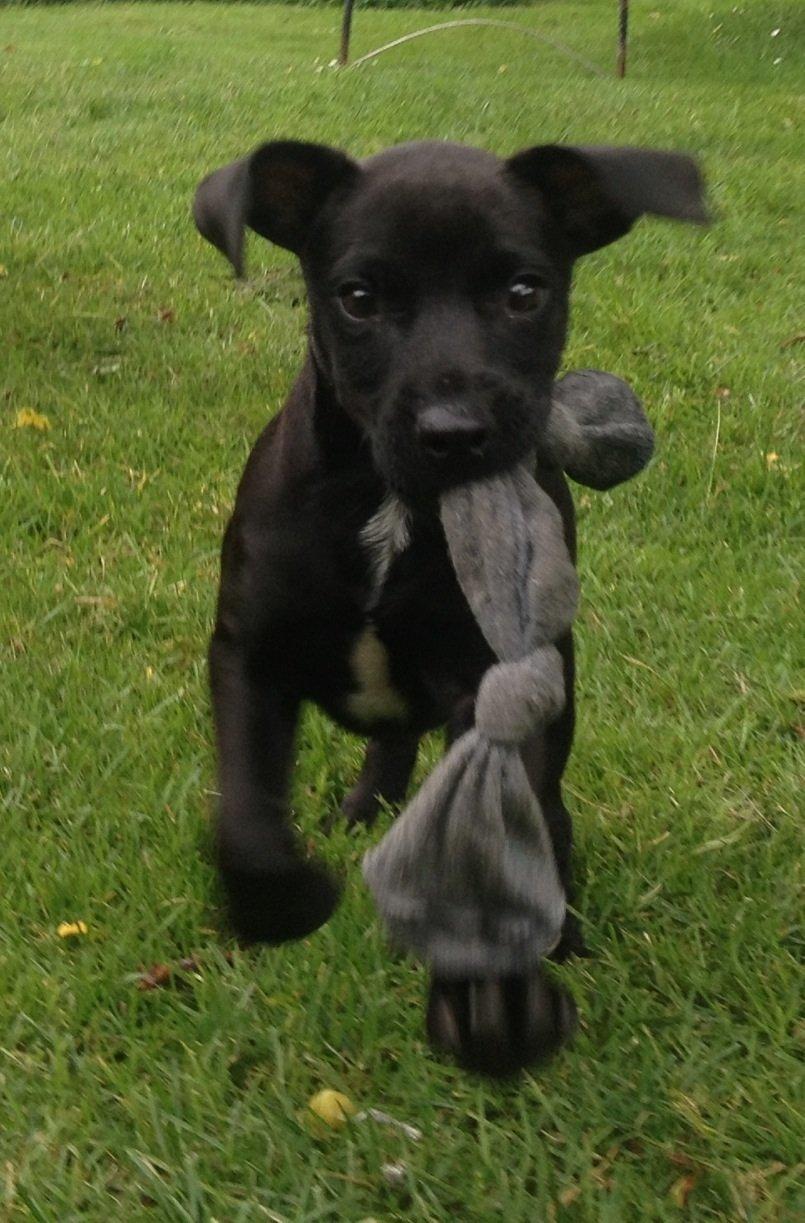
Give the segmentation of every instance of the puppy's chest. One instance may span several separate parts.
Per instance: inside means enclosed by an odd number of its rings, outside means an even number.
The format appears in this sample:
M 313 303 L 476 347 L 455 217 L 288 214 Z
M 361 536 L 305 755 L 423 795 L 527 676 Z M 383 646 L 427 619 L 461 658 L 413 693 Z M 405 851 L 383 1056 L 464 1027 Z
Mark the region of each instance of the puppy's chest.
M 422 725 L 443 722 L 458 696 L 474 689 L 477 679 L 489 662 L 489 653 L 457 584 L 439 528 L 418 529 L 386 505 L 366 527 L 361 540 L 367 554 L 368 580 L 362 620 L 350 643 L 348 665 L 351 686 L 342 695 L 342 709 L 350 721 L 367 728 L 386 722 Z

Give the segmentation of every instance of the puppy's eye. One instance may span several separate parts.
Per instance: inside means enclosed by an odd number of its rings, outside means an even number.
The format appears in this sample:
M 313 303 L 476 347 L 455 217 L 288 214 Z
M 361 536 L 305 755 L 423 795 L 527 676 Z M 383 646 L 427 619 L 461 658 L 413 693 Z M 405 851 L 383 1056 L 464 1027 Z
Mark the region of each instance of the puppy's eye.
M 378 304 L 376 295 L 367 285 L 359 283 L 348 283 L 339 288 L 338 295 L 341 306 L 345 313 L 351 318 L 357 320 L 366 320 L 374 317 L 378 312 Z
M 507 310 L 513 314 L 522 314 L 541 309 L 548 297 L 548 288 L 538 275 L 531 274 L 517 275 L 510 283 L 507 292 Z

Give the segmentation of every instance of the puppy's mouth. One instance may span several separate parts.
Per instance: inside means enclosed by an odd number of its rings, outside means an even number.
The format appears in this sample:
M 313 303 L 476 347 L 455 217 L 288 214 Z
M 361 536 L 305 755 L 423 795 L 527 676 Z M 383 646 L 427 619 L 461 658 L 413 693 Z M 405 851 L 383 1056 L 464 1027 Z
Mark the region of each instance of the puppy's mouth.
M 431 500 L 450 488 L 484 478 L 509 469 L 525 459 L 534 448 L 537 417 L 533 406 L 518 397 L 496 400 L 486 405 L 467 407 L 459 403 L 436 401 L 414 408 L 397 409 L 381 419 L 372 439 L 374 456 L 377 467 L 392 492 L 408 503 Z

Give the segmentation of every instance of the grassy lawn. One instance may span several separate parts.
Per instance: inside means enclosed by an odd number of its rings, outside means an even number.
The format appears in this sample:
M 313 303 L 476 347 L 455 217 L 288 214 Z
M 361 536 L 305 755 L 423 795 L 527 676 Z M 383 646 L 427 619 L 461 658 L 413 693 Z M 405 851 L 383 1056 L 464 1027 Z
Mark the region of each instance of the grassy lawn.
M 797 752 L 805 732 L 795 591 L 802 496 L 795 373 L 802 351 L 804 161 L 796 52 L 805 32 L 796 0 L 635 2 L 629 77 L 613 79 L 615 0 L 557 1 L 491 15 L 525 23 L 606 66 L 605 79 L 513 32 L 468 30 L 425 38 L 353 72 L 333 73 L 338 10 L 193 4 L 5 9 L 0 16 L 0 527 L 3 543 L 0 736 L 0 1219 L 71 1220 L 570 1220 L 795 1220 L 804 1143 L 797 1021 Z M 361 746 L 311 711 L 300 739 L 295 806 L 300 826 L 347 879 L 342 909 L 316 937 L 279 951 L 239 953 L 221 933 L 206 845 L 214 782 L 205 664 L 222 530 L 249 445 L 286 390 L 305 343 L 299 280 L 289 256 L 252 242 L 252 284 L 240 289 L 190 225 L 187 200 L 203 172 L 278 134 L 339 143 L 362 155 L 403 139 L 440 136 L 507 151 L 545 140 L 668 145 L 698 152 L 706 165 L 719 222 L 705 233 L 653 222 L 580 267 L 567 365 L 609 368 L 634 382 L 658 430 L 659 454 L 643 479 L 611 495 L 580 492 L 579 731 L 567 782 L 577 825 L 582 908 L 594 958 L 563 970 L 584 1015 L 576 1047 L 543 1072 L 503 1088 L 474 1080 L 430 1057 L 422 1032 L 423 969 L 390 956 L 360 879 L 359 861 L 371 838 L 318 831 L 357 768 Z M 369 1121 L 319 1133 L 305 1119 L 307 1098 L 328 1086 L 422 1128 L 421 1143 Z M 355 55 L 436 18 L 412 10 L 356 14 Z M 165 988 L 137 988 L 141 970 L 195 957 Z M 404 1184 L 388 1186 L 380 1167 L 403 1160 Z M 60 939 L 58 923 L 81 920 L 88 933 Z M 25 408 L 46 416 L 49 429 L 31 428 Z

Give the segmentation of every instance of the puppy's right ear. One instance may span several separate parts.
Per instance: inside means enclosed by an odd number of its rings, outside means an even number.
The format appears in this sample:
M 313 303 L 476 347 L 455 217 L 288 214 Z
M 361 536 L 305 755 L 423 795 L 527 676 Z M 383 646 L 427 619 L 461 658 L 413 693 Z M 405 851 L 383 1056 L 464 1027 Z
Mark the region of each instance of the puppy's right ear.
M 201 234 L 227 256 L 239 278 L 243 275 L 243 239 L 245 226 L 299 256 L 303 253 L 311 225 L 331 191 L 354 182 L 360 172 L 358 165 L 344 153 L 326 146 L 290 141 L 277 141 L 264 144 L 247 157 L 211 173 L 198 185 L 193 204 L 194 220 Z

